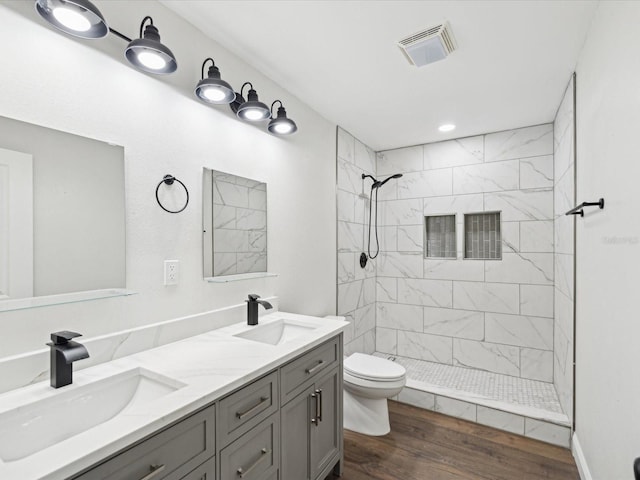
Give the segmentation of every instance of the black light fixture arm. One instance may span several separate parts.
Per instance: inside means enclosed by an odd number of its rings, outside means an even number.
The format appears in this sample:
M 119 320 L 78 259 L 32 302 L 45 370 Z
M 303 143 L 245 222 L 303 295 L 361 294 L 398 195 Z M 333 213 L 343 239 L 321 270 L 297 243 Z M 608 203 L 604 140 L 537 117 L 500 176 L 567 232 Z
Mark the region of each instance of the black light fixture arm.
M 122 39 L 130 43 L 133 40 L 120 32 L 110 27 L 109 28 L 109 32 Z
M 151 26 L 154 26 L 153 20 L 151 16 L 145 16 L 142 21 L 140 27 L 140 33 L 139 38 L 143 38 L 143 36 L 145 24 L 148 20 Z
M 245 82 L 242 86 L 240 90 L 240 94 L 244 99 L 244 90 L 245 86 L 249 85 L 250 86 L 250 90 L 253 90 L 253 86 L 251 82 Z
M 215 67 L 215 63 L 213 59 L 209 57 L 205 59 L 202 65 L 201 74 L 201 79 L 204 79 L 205 77 L 205 67 L 208 61 L 211 61 L 212 67 Z
M 279 103 L 281 108 L 283 108 L 283 105 L 281 101 L 279 100 L 275 100 L 271 105 L 270 111 L 273 116 L 273 109 L 276 103 Z

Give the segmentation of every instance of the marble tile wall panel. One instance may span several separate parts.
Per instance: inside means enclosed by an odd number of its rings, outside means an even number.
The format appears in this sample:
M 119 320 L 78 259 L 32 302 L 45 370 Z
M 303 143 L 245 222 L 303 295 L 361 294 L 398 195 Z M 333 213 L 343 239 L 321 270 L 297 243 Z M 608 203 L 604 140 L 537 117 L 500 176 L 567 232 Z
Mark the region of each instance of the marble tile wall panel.
M 337 232 L 338 252 L 361 252 L 363 247 L 364 229 L 363 225 L 354 223 L 339 221 L 337 227 Z
M 422 199 L 405 199 L 399 200 L 380 202 L 378 207 L 379 209 L 379 225 L 384 226 L 413 225 L 421 225 L 424 223 L 423 214 L 423 203 Z
M 213 195 L 213 204 L 224 205 L 235 207 L 249 208 L 249 188 L 234 183 L 230 183 L 216 179 L 214 180 Z
M 399 355 L 417 359 L 446 364 L 452 364 L 452 339 L 448 337 L 419 333 L 398 330 L 398 344 L 397 349 Z
M 430 170 L 451 167 L 475 164 L 484 162 L 484 136 L 475 136 L 424 145 L 424 161 L 423 170 Z
M 404 252 L 424 252 L 424 227 L 421 225 L 408 225 L 406 226 L 398 226 L 395 232 L 396 246 L 397 251 Z M 395 228 L 393 227 L 384 227 L 387 228 Z M 386 239 L 391 243 L 390 239 Z
M 537 252 L 554 253 L 554 221 L 546 220 L 548 221 L 534 221 L 520 222 L 520 252 Z
M 571 431 L 569 427 L 565 427 L 529 418 L 525 418 L 525 436 L 564 447 L 567 448 L 570 446 L 570 439 Z
M 424 333 L 460 338 L 476 340 L 485 340 L 485 317 L 486 313 L 463 310 L 457 310 L 449 308 L 424 307 Z
M 453 289 L 451 281 L 423 279 L 405 278 L 398 278 L 398 302 L 404 304 L 451 308 L 453 305 Z
M 397 303 L 398 299 L 397 288 L 397 278 L 378 277 L 376 279 L 376 298 L 377 302 Z
M 503 160 L 514 159 L 553 154 L 553 124 L 538 125 L 540 126 L 528 127 L 489 134 L 485 136 L 485 162 L 491 162 Z
M 437 170 L 425 171 L 404 173 L 402 177 L 397 180 L 397 195 L 399 199 L 410 198 L 419 198 L 452 195 L 452 169 L 439 169 Z M 380 189 L 384 189 L 387 184 Z
M 539 190 L 523 190 L 504 192 L 488 193 L 484 195 L 484 207 L 485 211 L 501 211 L 501 221 L 553 220 L 553 189 L 541 189 Z
M 338 221 L 342 221 L 354 223 L 356 222 L 356 217 L 355 212 L 356 202 L 357 196 L 352 193 L 345 191 L 341 189 L 337 189 L 337 217 Z
M 214 236 L 213 249 L 214 253 L 224 252 L 231 253 L 240 252 L 238 251 L 246 252 L 249 250 L 248 231 L 244 230 L 216 229 L 218 230 L 214 230 Z
M 397 353 L 397 329 L 392 329 L 380 327 L 376 327 L 376 351 L 378 352 L 391 354 L 396 355 Z
M 520 354 L 521 372 L 521 376 L 526 378 L 548 382 L 553 382 L 553 376 L 554 354 L 552 351 L 522 348 Z
M 248 248 L 250 252 L 266 252 L 267 232 L 265 231 L 248 231 Z
M 484 266 L 485 262 L 481 260 L 465 261 L 449 259 L 438 259 L 424 258 L 424 278 L 443 280 L 459 280 L 476 281 L 480 282 L 484 281 Z
M 359 308 L 355 310 L 354 320 L 355 324 L 355 337 L 365 334 L 367 332 L 376 328 L 375 310 L 375 302 L 366 304 L 364 307 Z
M 429 410 L 435 410 L 435 403 L 436 395 L 420 390 L 405 387 L 398 396 L 398 401 L 410 405 Z
M 267 272 L 267 254 L 263 252 L 264 253 L 237 253 L 236 256 L 237 267 L 239 272 L 246 272 L 250 273 L 257 272 Z
M 503 283 L 473 282 L 469 282 L 453 281 L 453 308 L 486 312 L 517 314 L 519 313 L 519 285 Z
M 251 209 L 265 211 L 266 213 L 267 207 L 267 201 L 266 190 L 262 190 L 255 188 L 249 190 L 249 208 Z
M 553 187 L 554 183 L 554 158 L 552 154 L 540 157 L 532 157 L 520 160 L 520 189 L 542 188 Z
M 569 299 L 573 300 L 574 294 L 574 256 L 566 254 L 555 254 L 555 274 L 556 278 L 555 287 L 557 291 Z
M 389 303 L 377 302 L 376 321 L 377 326 L 399 330 L 415 332 L 423 332 L 423 308 L 419 306 Z
M 515 253 L 521 251 L 520 245 L 521 243 L 520 236 L 521 222 L 507 222 L 501 221 L 502 252 L 508 252 Z
M 351 164 L 355 164 L 355 138 L 342 128 L 337 128 L 337 157 Z
M 355 280 L 355 266 L 354 255 L 352 252 L 340 253 L 339 251 L 338 256 L 337 272 L 338 278 L 338 284 L 341 284 L 351 282 Z
M 231 206 L 214 204 L 213 207 L 213 225 L 214 229 L 236 229 L 236 208 Z
M 512 346 L 460 339 L 453 339 L 453 365 L 479 369 L 514 376 L 520 376 L 520 348 Z
M 553 285 L 554 277 L 554 257 L 552 253 L 504 253 L 501 260 L 485 261 L 485 280 L 488 282 L 497 282 L 515 284 L 540 284 Z
M 435 411 L 443 414 L 452 416 L 466 420 L 476 422 L 476 406 L 475 404 L 459 400 L 438 395 L 435 400 Z
M 423 170 L 423 146 L 415 146 L 380 152 L 377 155 L 377 166 L 376 173 L 381 176 L 385 175 L 389 175 L 397 173 L 414 172 Z
M 519 185 L 519 163 L 516 159 L 511 161 L 489 163 L 453 168 L 453 194 L 465 194 L 517 190 Z
M 465 213 L 483 211 L 483 204 L 484 202 L 482 194 L 470 194 L 466 195 L 460 195 L 426 198 L 423 201 L 423 215 L 456 214 L 459 218 Z M 462 223 L 462 219 L 458 218 L 457 221 Z
M 489 342 L 540 349 L 549 351 L 553 350 L 553 319 L 549 318 L 517 315 L 510 315 L 491 313 L 485 313 L 485 340 Z
M 267 220 L 265 211 L 248 209 L 238 208 L 236 214 L 236 225 L 238 229 L 249 230 L 266 230 Z
M 376 154 L 372 149 L 361 142 L 355 138 L 354 161 L 355 165 L 360 168 L 364 172 L 375 176 L 376 170 Z
M 364 193 L 364 184 L 361 176 L 362 172 L 356 165 L 340 158 L 337 158 L 337 187 L 342 190 L 356 194 Z
M 554 314 L 554 286 L 530 285 L 520 285 L 520 313 L 526 315 L 553 318 Z
M 524 435 L 524 426 L 525 418 L 522 416 L 487 407 L 478 404 L 477 409 L 477 423 L 481 424 L 520 435 Z
M 384 277 L 413 278 L 423 278 L 423 257 L 421 253 L 407 252 L 381 252 L 378 257 L 377 270 L 377 275 Z

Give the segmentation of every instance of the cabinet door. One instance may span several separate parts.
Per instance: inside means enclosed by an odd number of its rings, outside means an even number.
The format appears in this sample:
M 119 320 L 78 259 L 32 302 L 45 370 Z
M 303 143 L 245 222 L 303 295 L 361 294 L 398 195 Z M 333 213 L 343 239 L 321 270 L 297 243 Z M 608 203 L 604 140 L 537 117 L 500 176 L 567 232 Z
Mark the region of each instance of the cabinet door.
M 314 392 L 315 388 L 311 386 L 302 392 L 281 409 L 282 441 L 281 480 L 307 480 L 311 479 L 309 468 L 310 442 L 310 429 L 316 428 L 312 422 L 315 418 L 316 409 Z
M 318 475 L 334 461 L 340 452 L 340 432 L 341 396 L 341 380 L 340 371 L 336 368 L 315 383 L 315 393 L 319 402 L 319 411 L 320 415 L 317 423 L 311 426 L 310 433 L 310 457 L 311 479 L 316 479 Z

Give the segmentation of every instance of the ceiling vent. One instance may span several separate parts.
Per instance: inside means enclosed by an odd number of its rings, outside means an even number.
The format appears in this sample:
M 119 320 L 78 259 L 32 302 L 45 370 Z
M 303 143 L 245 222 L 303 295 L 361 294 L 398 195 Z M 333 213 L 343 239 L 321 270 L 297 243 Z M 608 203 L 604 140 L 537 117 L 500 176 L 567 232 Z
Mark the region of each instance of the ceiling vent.
M 455 50 L 456 46 L 452 32 L 447 22 L 419 32 L 399 41 L 398 44 L 408 61 L 413 65 L 419 67 L 444 59 Z

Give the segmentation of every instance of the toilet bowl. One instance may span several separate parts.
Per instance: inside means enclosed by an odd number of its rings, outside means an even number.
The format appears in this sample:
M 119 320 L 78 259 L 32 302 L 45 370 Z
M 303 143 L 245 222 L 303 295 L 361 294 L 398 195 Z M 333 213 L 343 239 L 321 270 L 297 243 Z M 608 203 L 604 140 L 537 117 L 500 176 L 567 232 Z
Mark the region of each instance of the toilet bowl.
M 363 434 L 375 436 L 385 435 L 389 433 L 390 429 L 387 399 L 396 395 L 401 391 L 406 382 L 406 371 L 404 367 L 389 360 L 360 353 L 355 353 L 344 359 L 344 428 Z

